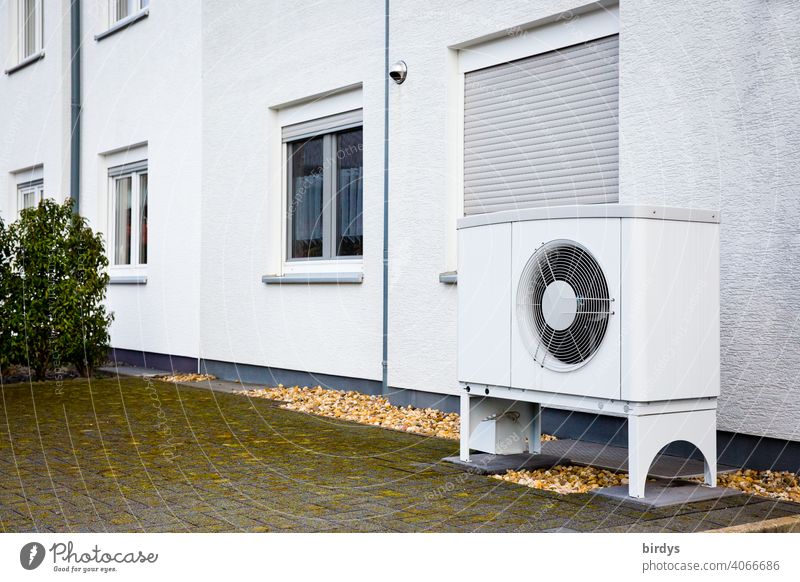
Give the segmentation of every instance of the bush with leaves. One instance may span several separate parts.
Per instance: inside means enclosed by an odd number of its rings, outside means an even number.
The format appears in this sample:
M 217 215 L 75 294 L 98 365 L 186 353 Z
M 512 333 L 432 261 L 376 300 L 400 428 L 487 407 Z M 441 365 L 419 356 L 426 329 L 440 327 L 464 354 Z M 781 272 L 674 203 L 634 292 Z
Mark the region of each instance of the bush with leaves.
M 93 233 L 83 218 L 73 213 L 71 200 L 60 204 L 46 198 L 35 208 L 23 210 L 20 219 L 9 228 L 13 254 L 11 279 L 18 289 L 13 290 L 11 316 L 12 333 L 17 332 L 16 349 L 11 349 L 20 364 L 28 365 L 36 379 L 42 380 L 49 369 L 72 363 L 81 375 L 87 375 L 106 358 L 109 342 L 108 328 L 113 317 L 107 313 L 103 302 L 108 281 L 107 260 L 101 235 Z
M 0 217 L 0 375 L 5 375 L 9 365 L 18 362 L 18 320 L 16 316 L 15 303 L 19 293 L 18 286 L 20 280 L 13 268 L 13 259 L 14 247 L 10 231 Z

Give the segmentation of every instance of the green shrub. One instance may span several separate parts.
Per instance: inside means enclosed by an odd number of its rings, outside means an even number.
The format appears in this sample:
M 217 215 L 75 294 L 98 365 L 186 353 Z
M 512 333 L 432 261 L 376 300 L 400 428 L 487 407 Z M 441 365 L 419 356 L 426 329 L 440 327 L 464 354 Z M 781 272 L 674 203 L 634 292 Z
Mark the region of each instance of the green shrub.
M 20 279 L 15 274 L 12 266 L 14 247 L 10 231 L 0 217 L 0 375 L 4 375 L 9 365 L 18 361 L 17 346 L 17 337 L 19 326 L 15 311 L 15 302 L 19 294 L 18 285 Z
M 72 363 L 81 375 L 89 375 L 106 357 L 109 341 L 108 327 L 112 319 L 103 305 L 108 278 L 106 271 L 107 261 L 101 236 L 90 229 L 84 219 L 73 213 L 70 199 L 60 205 L 46 198 L 36 208 L 24 210 L 19 220 L 9 227 L 13 253 L 11 278 L 13 290 L 10 313 L 12 333 L 17 336 L 10 352 L 19 364 L 28 365 L 37 380 L 44 379 L 47 370 Z

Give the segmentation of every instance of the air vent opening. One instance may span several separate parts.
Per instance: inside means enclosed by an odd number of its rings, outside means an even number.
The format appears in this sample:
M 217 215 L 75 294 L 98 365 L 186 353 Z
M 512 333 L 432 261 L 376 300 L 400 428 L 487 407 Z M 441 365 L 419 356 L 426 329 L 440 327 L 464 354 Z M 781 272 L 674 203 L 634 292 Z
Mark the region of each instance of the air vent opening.
M 585 365 L 598 350 L 604 338 L 612 310 L 612 301 L 604 274 L 599 264 L 590 252 L 577 242 L 566 240 L 555 240 L 541 246 L 529 260 L 520 279 L 517 294 L 517 321 L 527 348 L 536 362 L 545 368 L 556 371 L 570 371 Z

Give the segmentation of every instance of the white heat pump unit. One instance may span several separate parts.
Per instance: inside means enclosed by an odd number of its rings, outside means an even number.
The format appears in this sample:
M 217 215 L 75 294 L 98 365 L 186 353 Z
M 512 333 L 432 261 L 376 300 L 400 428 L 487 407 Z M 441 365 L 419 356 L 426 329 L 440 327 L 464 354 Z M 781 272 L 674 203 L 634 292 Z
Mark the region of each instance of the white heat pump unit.
M 705 484 L 716 484 L 716 400 L 719 393 L 719 215 L 718 211 L 610 204 L 600 204 L 507 211 L 466 217 L 459 221 L 458 306 L 458 375 L 461 388 L 461 460 L 469 461 L 470 449 L 497 454 L 540 451 L 540 406 L 627 417 L 629 430 L 629 496 L 644 497 L 646 474 L 658 451 L 675 440 L 692 442 L 705 457 Z

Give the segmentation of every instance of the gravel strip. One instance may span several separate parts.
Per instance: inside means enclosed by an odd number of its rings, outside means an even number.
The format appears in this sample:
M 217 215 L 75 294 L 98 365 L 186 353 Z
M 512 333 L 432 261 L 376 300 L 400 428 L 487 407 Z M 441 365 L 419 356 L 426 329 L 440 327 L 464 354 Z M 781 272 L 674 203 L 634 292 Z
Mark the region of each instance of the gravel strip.
M 490 476 L 495 479 L 518 484 L 537 489 L 550 491 L 563 494 L 585 493 L 598 488 L 624 485 L 628 483 L 628 475 L 615 473 L 607 470 L 590 467 L 578 466 L 558 465 L 549 469 L 523 470 L 518 471 L 510 470 L 504 474 Z
M 302 412 L 422 435 L 457 440 L 460 436 L 460 419 L 458 413 L 445 413 L 432 408 L 399 407 L 392 405 L 385 397 L 368 395 L 353 391 L 348 392 L 325 389 L 321 387 L 285 387 L 281 385 L 275 388 L 268 388 L 245 390 L 238 392 L 249 396 L 283 401 L 282 408 Z M 556 439 L 549 435 L 542 435 L 543 441 Z
M 187 373 L 185 374 L 178 374 L 172 375 L 156 376 L 156 379 L 166 382 L 197 382 L 215 380 L 216 376 L 205 374 L 201 374 Z
M 597 488 L 628 484 L 628 475 L 590 467 L 574 466 L 556 466 L 549 470 L 541 469 L 530 471 L 510 471 L 502 475 L 494 475 L 493 478 L 534 488 L 554 491 L 561 494 L 584 493 Z M 787 501 L 800 502 L 800 478 L 796 474 L 786 471 L 761 471 L 744 469 L 731 473 L 718 473 L 717 486 L 735 489 L 758 496 Z M 695 478 L 690 480 L 702 483 L 703 478 Z
M 787 501 L 800 502 L 800 479 L 797 474 L 787 471 L 772 471 L 768 470 L 762 471 L 745 469 L 730 473 L 718 475 L 718 486 L 741 490 L 743 492 L 769 498 Z

